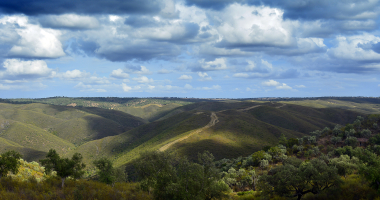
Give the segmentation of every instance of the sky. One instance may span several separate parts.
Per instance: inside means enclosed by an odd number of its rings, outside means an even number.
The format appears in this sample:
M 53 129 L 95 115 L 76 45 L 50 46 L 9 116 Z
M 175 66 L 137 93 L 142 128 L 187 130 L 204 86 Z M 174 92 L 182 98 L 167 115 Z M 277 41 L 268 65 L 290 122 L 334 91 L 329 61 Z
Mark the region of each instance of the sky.
M 1 0 L 0 5 L 0 98 L 40 98 L 57 96 L 80 97 L 175 97 L 220 98 L 294 97 L 347 96 L 361 96 L 380 97 L 380 0 L 175 0 L 36 0 Z

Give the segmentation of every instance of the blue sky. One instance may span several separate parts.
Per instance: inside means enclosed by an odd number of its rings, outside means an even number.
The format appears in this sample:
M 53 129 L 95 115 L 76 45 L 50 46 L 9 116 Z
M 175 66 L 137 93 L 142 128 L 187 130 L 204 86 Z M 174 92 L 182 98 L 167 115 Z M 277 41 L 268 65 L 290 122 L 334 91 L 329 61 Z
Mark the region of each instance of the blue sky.
M 57 0 L 53 1 L 41 0 L 13 0 L 0 2 L 0 98 L 33 98 L 57 96 L 82 97 L 100 96 L 135 97 L 184 97 L 217 98 L 290 97 L 346 96 L 380 96 L 380 0 L 349 0 L 345 1 L 317 0 L 131 0 L 93 0 L 89 6 L 86 0 Z

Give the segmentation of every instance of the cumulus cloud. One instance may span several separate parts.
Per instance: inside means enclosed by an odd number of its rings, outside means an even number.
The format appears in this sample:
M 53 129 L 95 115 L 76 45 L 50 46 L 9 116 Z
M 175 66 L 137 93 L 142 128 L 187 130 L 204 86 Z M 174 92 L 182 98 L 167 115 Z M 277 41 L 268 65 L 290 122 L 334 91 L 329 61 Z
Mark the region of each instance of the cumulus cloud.
M 361 61 L 379 61 L 380 59 L 380 54 L 370 49 L 362 48 L 366 45 L 380 42 L 380 37 L 377 37 L 373 35 L 367 34 L 362 34 L 364 35 L 347 36 L 349 37 L 341 36 L 340 36 L 335 39 L 339 42 L 338 43 L 337 47 L 329 49 L 328 54 L 333 57 L 341 59 Z
M 193 89 L 193 87 L 189 84 L 187 84 L 183 87 L 188 90 Z M 380 85 L 379 84 L 379 86 L 380 86 Z
M 113 70 L 110 76 L 114 78 L 120 79 L 124 79 L 129 78 L 129 74 L 124 72 L 122 69 L 116 69 L 118 70 Z
M 74 14 L 64 14 L 62 15 L 48 15 L 40 18 L 39 21 L 44 27 L 58 28 L 75 29 L 91 29 L 98 28 L 100 24 L 99 24 L 98 20 L 94 17 L 78 15 Z
M 154 82 L 153 79 L 150 79 L 145 76 L 140 76 L 142 77 L 134 78 L 133 79 L 133 80 L 138 82 L 139 83 L 150 83 Z
M 207 81 L 212 80 L 212 76 L 211 78 L 206 72 L 198 72 L 198 76 L 201 78 L 198 80 L 203 81 Z
M 122 88 L 124 92 L 128 92 L 132 90 L 132 87 L 129 86 L 124 83 L 122 83 Z
M 265 86 L 276 86 L 280 85 L 280 83 L 276 81 L 272 80 L 270 80 L 268 81 L 262 82 L 262 85 Z
M 252 46 L 274 46 L 285 47 L 293 44 L 292 30 L 290 26 L 282 19 L 283 11 L 277 8 L 263 7 L 249 6 L 237 4 L 233 4 L 225 8 L 226 9 L 219 16 L 223 22 L 217 29 L 222 36 L 222 40 L 218 46 L 223 46 L 233 48 L 241 47 L 242 48 Z
M 288 90 L 293 88 L 287 85 L 288 84 L 278 82 L 274 80 L 269 80 L 261 83 L 263 84 L 261 85 L 268 87 L 275 87 L 277 89 L 281 89 Z
M 221 88 L 222 87 L 218 85 L 214 85 L 211 87 L 201 87 L 202 90 L 220 90 Z
M 85 71 L 81 71 L 77 69 L 71 71 L 69 70 L 63 73 L 60 73 L 58 76 L 64 79 L 81 79 L 87 77 L 91 76 L 89 75 L 91 74 Z
M 160 74 L 168 74 L 172 72 L 172 71 L 165 69 L 161 69 L 157 72 Z
M 146 66 L 141 66 L 127 65 L 125 69 L 125 71 L 130 72 L 128 73 L 139 74 L 151 74 L 150 70 L 145 67 Z
M 3 63 L 3 68 L 5 68 L 5 71 L 0 71 L 0 76 L 3 80 L 8 79 L 12 80 L 23 79 L 33 79 L 45 77 L 52 77 L 57 73 L 48 67 L 45 61 L 42 60 L 24 61 L 17 59 L 6 59 Z
M 66 56 L 62 48 L 62 45 L 58 38 L 59 38 L 62 32 L 55 30 L 42 28 L 38 25 L 34 24 L 30 24 L 27 17 L 23 16 L 6 16 L 0 19 L 0 24 L 5 24 L 10 23 L 18 26 L 18 28 L 13 29 L 18 33 L 19 38 L 8 52 L 8 56 L 15 57 L 43 58 L 56 58 Z
M 182 75 L 177 79 L 182 80 L 192 80 L 192 76 L 188 75 Z

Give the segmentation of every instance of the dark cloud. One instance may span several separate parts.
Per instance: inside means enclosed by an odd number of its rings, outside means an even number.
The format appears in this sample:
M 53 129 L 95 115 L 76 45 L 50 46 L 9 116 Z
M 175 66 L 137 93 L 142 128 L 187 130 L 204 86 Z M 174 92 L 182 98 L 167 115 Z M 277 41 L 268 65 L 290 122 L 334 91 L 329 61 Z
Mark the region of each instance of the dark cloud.
M 287 70 L 279 74 L 277 78 L 285 79 L 296 78 L 300 76 L 300 74 L 297 69 L 287 69 Z
M 202 8 L 217 10 L 220 10 L 224 8 L 230 4 L 237 2 L 240 3 L 245 2 L 245 0 L 206 0 L 208 1 L 202 0 L 186 0 L 186 4 L 189 6 L 194 6 L 192 5 Z
M 202 8 L 217 10 L 222 10 L 227 6 L 234 3 L 239 3 L 243 4 L 261 6 L 261 5 L 279 8 L 284 10 L 284 19 L 303 19 L 307 20 L 326 19 L 343 19 L 362 18 L 360 19 L 374 18 L 375 16 L 371 15 L 365 16 L 368 12 L 372 12 L 377 13 L 380 6 L 380 3 L 372 1 L 366 0 L 350 0 L 342 1 L 320 0 L 211 0 L 207 1 L 201 0 L 186 0 L 186 4 L 191 6 L 192 5 Z
M 147 26 L 151 27 L 154 26 L 158 26 L 159 24 L 159 22 L 158 22 L 151 17 L 147 16 L 141 16 L 131 15 L 126 19 L 124 23 L 127 25 L 131 26 L 135 28 L 147 27 Z
M 122 45 L 118 44 L 110 45 L 103 47 L 98 48 L 95 52 L 98 57 L 104 58 L 111 61 L 120 61 L 141 60 L 145 61 L 148 60 L 155 59 L 170 60 L 179 55 L 180 55 L 181 51 L 177 46 L 171 44 L 165 43 L 147 42 L 142 43 L 134 44 L 124 44 Z
M 28 15 L 55 14 L 75 13 L 80 14 L 149 14 L 154 14 L 159 12 L 164 6 L 162 1 L 156 0 L 94 0 L 90 1 L 86 0 L 53 0 L 55 1 L 47 0 L 2 0 L 0 3 L 0 11 L 7 14 L 13 14 L 22 13 Z
M 62 29 L 79 30 L 94 29 L 99 27 L 99 23 L 97 19 L 93 17 L 87 16 L 82 16 L 70 14 L 65 14 L 67 15 L 45 15 L 38 17 L 37 18 L 39 23 L 44 27 L 52 28 L 57 29 Z

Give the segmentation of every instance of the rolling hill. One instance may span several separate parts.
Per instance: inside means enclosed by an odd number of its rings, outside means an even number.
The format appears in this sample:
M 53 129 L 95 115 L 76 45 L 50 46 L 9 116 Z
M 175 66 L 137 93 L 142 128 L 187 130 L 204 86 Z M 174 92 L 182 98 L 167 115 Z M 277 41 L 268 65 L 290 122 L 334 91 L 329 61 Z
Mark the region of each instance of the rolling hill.
M 134 159 L 138 158 L 141 152 L 155 150 L 175 152 L 187 156 L 191 159 L 195 159 L 198 152 L 209 151 L 218 159 L 249 155 L 265 146 L 276 144 L 280 135 L 284 134 L 289 138 L 302 137 L 312 131 L 326 127 L 332 128 L 337 124 L 344 125 L 353 121 L 358 115 L 365 116 L 366 114 L 360 111 L 369 105 L 375 108 L 378 104 L 362 104 L 359 110 L 344 109 L 337 105 L 333 106 L 311 106 L 297 105 L 309 101 L 274 101 L 240 100 L 159 99 L 115 98 L 52 98 L 35 100 L 43 103 L 24 102 L 20 101 L 12 103 L 0 103 L 0 137 L 1 151 L 8 149 L 17 149 L 27 155 L 30 159 L 39 157 L 50 148 L 55 148 L 61 154 L 69 156 L 77 152 L 82 154 L 86 163 L 91 167 L 92 160 L 103 157 L 111 158 L 117 166 L 124 166 L 131 163 Z M 343 107 L 354 102 L 339 100 Z

